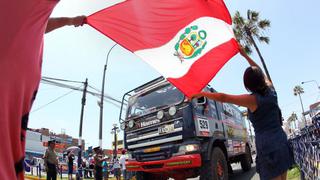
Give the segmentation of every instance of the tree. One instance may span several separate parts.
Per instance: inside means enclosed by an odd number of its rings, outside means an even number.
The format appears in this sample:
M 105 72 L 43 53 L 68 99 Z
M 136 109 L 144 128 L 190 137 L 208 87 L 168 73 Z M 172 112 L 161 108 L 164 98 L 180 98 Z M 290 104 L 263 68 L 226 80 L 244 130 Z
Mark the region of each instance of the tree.
M 238 41 L 244 48 L 247 53 L 250 54 L 252 53 L 252 46 L 254 47 L 258 54 L 262 63 L 264 69 L 269 80 L 272 82 L 270 75 L 264 60 L 258 47 L 255 41 L 256 38 L 259 42 L 269 44 L 270 38 L 264 35 L 264 31 L 268 28 L 270 27 L 270 21 L 266 19 L 260 20 L 259 13 L 259 12 L 248 10 L 247 13 L 247 19 L 241 16 L 239 11 L 236 11 L 235 15 L 233 17 L 233 21 L 234 25 L 233 29 L 235 36 Z
M 302 104 L 301 94 L 305 93 L 304 92 L 304 89 L 300 86 L 298 85 L 294 87 L 293 91 L 295 96 L 299 96 L 300 101 L 302 110 L 303 118 L 304 116 L 305 126 L 306 124 L 306 120 L 304 114 L 305 110 L 304 112 L 303 102 Z

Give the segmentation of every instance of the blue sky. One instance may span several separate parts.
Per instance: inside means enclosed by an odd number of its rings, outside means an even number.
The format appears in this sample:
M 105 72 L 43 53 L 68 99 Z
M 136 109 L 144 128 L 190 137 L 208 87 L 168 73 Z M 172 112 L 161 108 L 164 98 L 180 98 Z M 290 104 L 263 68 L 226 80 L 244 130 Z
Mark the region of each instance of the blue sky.
M 262 17 L 271 20 L 271 27 L 266 33 L 271 39 L 270 45 L 258 44 L 263 55 L 278 93 L 279 102 L 285 119 L 293 112 L 301 115 L 301 108 L 298 98 L 293 95 L 293 89 L 295 85 L 299 85 L 302 81 L 316 80 L 320 83 L 319 69 L 320 63 L 317 53 L 320 52 L 319 22 L 317 16 L 318 9 L 320 2 L 314 0 L 306 2 L 283 0 L 284 1 L 269 0 L 255 1 L 249 0 L 233 1 L 225 1 L 232 15 L 237 9 L 244 15 L 248 9 L 259 11 Z M 101 89 L 102 74 L 107 52 L 114 43 L 109 39 L 90 27 L 86 25 L 80 28 L 68 27 L 62 28 L 45 35 L 45 45 L 42 75 L 51 77 L 82 81 L 88 78 L 91 86 Z M 120 46 L 116 46 L 110 54 L 106 79 L 105 93 L 120 100 L 124 93 L 148 81 L 160 76 L 157 72 L 135 56 Z M 31 113 L 29 124 L 29 128 L 37 128 L 46 127 L 58 133 L 64 128 L 66 133 L 76 137 L 78 136 L 82 92 L 74 91 L 59 100 Z M 242 80 L 243 73 L 248 65 L 242 57 L 237 55 L 225 65 L 210 84 L 216 89 L 221 92 L 236 94 L 246 93 Z M 56 7 L 52 15 L 54 17 L 88 15 L 120 1 L 117 0 L 93 0 L 89 1 L 71 0 L 62 0 Z M 89 146 L 98 145 L 99 108 L 97 104 L 98 98 L 88 95 L 85 110 L 83 129 L 83 136 Z M 118 123 L 119 108 L 109 103 L 105 103 L 103 131 L 103 148 L 110 148 L 112 139 L 110 132 L 113 123 Z M 60 96 L 69 92 L 70 90 L 49 85 L 41 84 L 36 101 L 33 106 L 33 111 Z M 320 100 L 320 94 L 314 83 L 303 84 L 305 92 L 302 97 L 306 110 L 310 104 Z M 258 64 L 261 64 L 256 54 L 251 54 Z

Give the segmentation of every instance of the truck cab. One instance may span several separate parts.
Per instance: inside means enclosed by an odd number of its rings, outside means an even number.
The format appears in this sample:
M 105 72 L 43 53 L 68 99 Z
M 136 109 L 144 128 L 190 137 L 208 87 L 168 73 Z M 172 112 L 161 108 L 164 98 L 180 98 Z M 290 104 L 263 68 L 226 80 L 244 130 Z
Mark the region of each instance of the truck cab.
M 129 159 L 127 162 L 127 171 L 136 171 L 136 179 L 169 179 L 167 178 L 183 179 L 201 176 L 200 179 L 228 179 L 228 173 L 231 169 L 231 163 L 240 162 L 244 171 L 248 171 L 251 167 L 252 160 L 250 147 L 243 117 L 241 111 L 232 104 L 222 103 L 207 99 L 203 97 L 190 101 L 176 87 L 172 85 L 162 77 L 160 77 L 128 92 L 123 97 L 119 120 L 120 120 L 121 128 L 124 132 L 124 139 L 125 147 L 128 151 Z M 214 90 L 208 86 L 203 91 L 214 92 Z

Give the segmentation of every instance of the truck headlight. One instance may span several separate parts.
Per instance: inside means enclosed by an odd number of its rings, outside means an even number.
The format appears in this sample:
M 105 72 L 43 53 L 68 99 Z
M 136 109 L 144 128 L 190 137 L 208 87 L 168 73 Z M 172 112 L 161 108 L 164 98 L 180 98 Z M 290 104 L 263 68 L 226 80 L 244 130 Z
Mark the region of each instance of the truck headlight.
M 161 109 L 160 111 L 158 111 L 157 115 L 157 119 L 161 120 L 164 116 L 164 113 Z
M 179 147 L 179 153 L 185 153 L 197 151 L 199 150 L 199 145 L 197 144 L 189 144 L 187 145 L 183 145 Z
M 120 124 L 120 128 L 121 130 L 125 130 L 126 125 L 124 121 L 123 123 Z
M 130 161 L 132 158 L 132 153 L 131 152 L 127 152 L 127 156 Z
M 174 116 L 176 114 L 177 110 L 175 106 L 173 106 L 169 108 L 169 114 L 170 116 Z
M 133 128 L 134 126 L 134 121 L 132 120 L 130 120 L 128 124 L 129 128 Z

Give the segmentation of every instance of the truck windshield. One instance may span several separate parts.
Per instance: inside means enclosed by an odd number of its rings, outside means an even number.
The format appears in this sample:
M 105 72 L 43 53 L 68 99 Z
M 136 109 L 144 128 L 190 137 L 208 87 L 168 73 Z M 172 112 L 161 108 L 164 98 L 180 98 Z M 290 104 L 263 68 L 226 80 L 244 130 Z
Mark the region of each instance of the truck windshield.
M 134 96 L 129 99 L 127 117 L 141 116 L 142 115 L 147 114 L 157 109 L 158 109 L 182 102 L 184 99 L 184 95 L 175 87 L 170 84 L 158 88 L 143 94 Z

